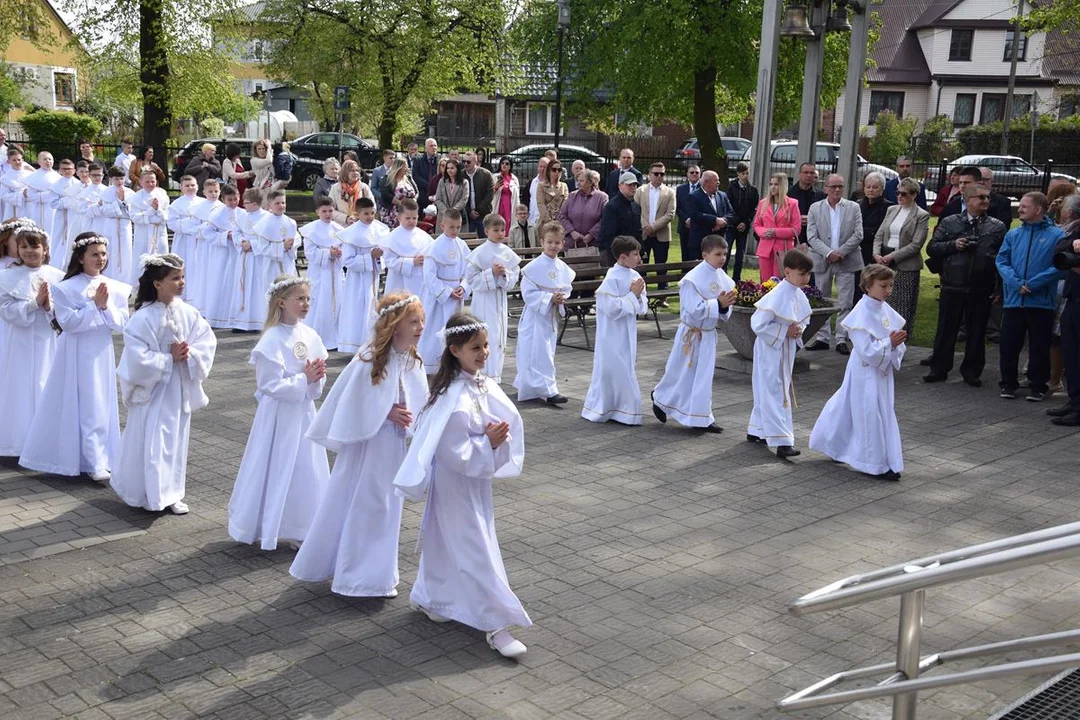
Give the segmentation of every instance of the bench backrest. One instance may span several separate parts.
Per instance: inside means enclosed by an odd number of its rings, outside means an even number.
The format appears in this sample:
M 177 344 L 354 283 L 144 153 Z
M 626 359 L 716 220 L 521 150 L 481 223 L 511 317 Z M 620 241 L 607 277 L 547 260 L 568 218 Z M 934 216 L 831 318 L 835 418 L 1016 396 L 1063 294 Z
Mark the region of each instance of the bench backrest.
M 648 286 L 663 283 L 670 285 L 678 282 L 692 269 L 698 265 L 701 260 L 675 263 L 651 264 L 639 266 L 637 270 L 642 276 Z

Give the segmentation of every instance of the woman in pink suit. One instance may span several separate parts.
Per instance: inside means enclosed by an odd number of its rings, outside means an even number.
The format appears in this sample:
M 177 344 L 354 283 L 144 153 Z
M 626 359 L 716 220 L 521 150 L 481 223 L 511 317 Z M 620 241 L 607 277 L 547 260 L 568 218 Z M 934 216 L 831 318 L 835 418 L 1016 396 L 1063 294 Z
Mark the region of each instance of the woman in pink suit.
M 753 224 L 754 233 L 758 239 L 757 254 L 759 261 L 761 283 L 777 275 L 780 264 L 779 257 L 786 251 L 793 248 L 801 229 L 801 216 L 797 199 L 787 197 L 788 179 L 785 173 L 780 172 L 772 175 L 769 181 L 769 194 L 758 203 Z

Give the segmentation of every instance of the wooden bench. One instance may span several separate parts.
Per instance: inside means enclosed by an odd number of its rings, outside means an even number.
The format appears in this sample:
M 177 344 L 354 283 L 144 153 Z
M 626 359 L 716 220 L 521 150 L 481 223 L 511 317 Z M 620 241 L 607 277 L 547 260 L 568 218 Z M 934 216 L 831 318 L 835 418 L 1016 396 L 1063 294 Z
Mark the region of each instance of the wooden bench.
M 678 282 L 692 269 L 702 261 L 698 260 L 677 263 L 649 264 L 640 266 L 636 269 L 646 282 L 647 303 L 648 309 L 656 325 L 658 338 L 664 338 L 658 316 L 658 310 L 670 298 L 679 296 Z M 660 289 L 659 284 L 667 284 L 668 288 Z

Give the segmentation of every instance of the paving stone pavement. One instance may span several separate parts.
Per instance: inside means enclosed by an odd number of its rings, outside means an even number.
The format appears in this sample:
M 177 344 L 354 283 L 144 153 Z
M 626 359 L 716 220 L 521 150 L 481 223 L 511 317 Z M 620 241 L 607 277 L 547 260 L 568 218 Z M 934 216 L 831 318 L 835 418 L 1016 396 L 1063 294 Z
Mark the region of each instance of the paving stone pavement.
M 1046 423 L 1043 405 L 997 399 L 992 368 L 979 391 L 957 382 L 926 387 L 916 362 L 926 351 L 912 350 L 896 384 L 907 467 L 901 483 L 876 482 L 809 452 L 789 463 L 742 441 L 752 399 L 749 376 L 717 371 L 713 404 L 724 435 L 705 435 L 648 418 L 642 428 L 590 424 L 578 417 L 593 363 L 590 352 L 564 348 L 557 356 L 562 390 L 572 401 L 560 408 L 524 403 L 527 452 L 524 477 L 496 484 L 496 520 L 510 579 L 536 624 L 518 635 L 530 648 L 521 663 L 503 660 L 486 647 L 481 634 L 455 624 L 437 625 L 408 609 L 407 595 L 417 567 L 412 552 L 422 505 L 407 504 L 402 539 L 402 594 L 391 601 L 335 597 L 326 584 L 296 583 L 287 573 L 293 551 L 266 552 L 231 542 L 226 531 L 226 505 L 253 416 L 253 373 L 245 360 L 256 336 L 221 333 L 218 360 L 207 386 L 212 404 L 193 419 L 187 516 L 158 515 L 125 508 L 109 491 L 91 483 L 22 473 L 10 461 L 0 468 L 0 716 L 3 720 L 214 718 L 556 718 L 577 719 L 779 718 L 774 701 L 826 675 L 863 664 L 888 661 L 894 651 L 898 600 L 880 601 L 846 611 L 796 618 L 786 611 L 793 598 L 849 574 L 935 552 L 1077 519 L 1075 433 Z M 923 652 L 1080 626 L 1080 563 L 1069 560 L 928 591 Z M 920 719 L 984 718 L 1041 681 L 1042 677 L 984 683 L 923 694 Z M 797 376 L 796 436 L 803 446 L 817 413 L 842 378 L 844 358 L 832 352 L 811 354 L 815 367 Z M 660 375 L 670 344 L 641 322 L 637 371 L 645 396 Z M 890 705 L 882 701 L 794 714 L 803 718 L 888 718 Z M 333 378 L 348 360 L 340 355 L 331 362 Z

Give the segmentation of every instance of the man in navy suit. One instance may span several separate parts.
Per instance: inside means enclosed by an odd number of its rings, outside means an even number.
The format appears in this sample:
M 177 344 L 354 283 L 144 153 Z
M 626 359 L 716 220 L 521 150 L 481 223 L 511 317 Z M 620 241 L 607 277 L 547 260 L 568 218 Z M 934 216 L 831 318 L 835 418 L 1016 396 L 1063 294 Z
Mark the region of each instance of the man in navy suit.
M 896 169 L 898 173 L 898 177 L 887 181 L 884 188 L 884 195 L 886 199 L 893 203 L 897 202 L 896 196 L 900 180 L 911 176 L 913 168 L 913 162 L 911 158 L 905 155 L 898 158 L 896 162 Z M 920 190 L 915 203 L 924 210 L 928 210 L 924 183 L 919 182 Z
M 685 260 L 700 258 L 702 241 L 705 236 L 712 234 L 725 235 L 728 224 L 735 221 L 734 211 L 725 193 L 719 190 L 719 175 L 713 171 L 706 171 L 701 175 L 701 187 L 691 194 L 689 199 L 690 209 L 690 235 Z
M 637 179 L 639 185 L 644 184 L 644 176 L 634 165 L 634 154 L 632 150 L 625 148 L 620 153 L 618 167 L 610 172 L 605 185 L 605 190 L 609 198 L 614 198 L 619 190 L 620 179 L 623 173 L 630 172 L 634 174 Z
M 676 190 L 676 220 L 683 262 L 697 258 L 690 258 L 688 254 L 690 231 L 690 194 L 699 188 L 700 168 L 696 165 L 690 165 L 686 171 L 687 182 L 678 186 Z

